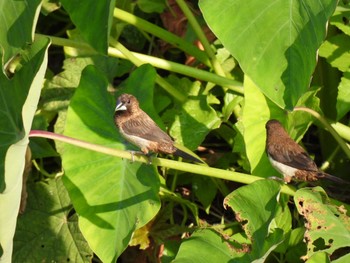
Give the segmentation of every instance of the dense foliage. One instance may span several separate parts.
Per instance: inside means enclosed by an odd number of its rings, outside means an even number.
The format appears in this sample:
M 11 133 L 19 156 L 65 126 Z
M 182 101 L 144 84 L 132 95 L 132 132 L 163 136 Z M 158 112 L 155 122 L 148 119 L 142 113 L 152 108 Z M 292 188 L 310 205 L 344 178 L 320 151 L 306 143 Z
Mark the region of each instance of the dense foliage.
M 0 78 L 0 256 L 6 262 L 34 262 L 301 262 L 350 262 L 349 186 L 320 182 L 315 184 L 299 183 L 290 186 L 268 178 L 280 175 L 272 168 L 265 153 L 265 123 L 270 119 L 280 119 L 293 139 L 302 143 L 318 164 L 335 176 L 349 180 L 350 150 L 346 142 L 350 140 L 349 116 L 350 106 L 350 62 L 349 55 L 350 25 L 350 6 L 347 0 L 299 0 L 293 1 L 277 0 L 194 1 L 174 0 L 111 0 L 89 1 L 70 0 L 52 1 L 1 1 L 0 32 L 2 71 Z M 172 156 L 154 156 L 150 165 L 147 157 L 135 155 L 133 163 L 129 150 L 138 150 L 119 135 L 113 118 L 116 99 L 122 92 L 137 96 L 141 106 L 176 142 L 199 155 L 208 165 L 193 164 Z

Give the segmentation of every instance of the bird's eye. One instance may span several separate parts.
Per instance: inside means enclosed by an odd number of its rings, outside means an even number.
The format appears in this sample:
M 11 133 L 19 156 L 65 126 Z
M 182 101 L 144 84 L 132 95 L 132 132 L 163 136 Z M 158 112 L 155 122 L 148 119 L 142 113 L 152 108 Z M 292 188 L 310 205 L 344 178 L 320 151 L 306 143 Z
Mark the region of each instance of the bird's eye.
M 130 99 L 126 102 L 129 104 L 130 104 Z

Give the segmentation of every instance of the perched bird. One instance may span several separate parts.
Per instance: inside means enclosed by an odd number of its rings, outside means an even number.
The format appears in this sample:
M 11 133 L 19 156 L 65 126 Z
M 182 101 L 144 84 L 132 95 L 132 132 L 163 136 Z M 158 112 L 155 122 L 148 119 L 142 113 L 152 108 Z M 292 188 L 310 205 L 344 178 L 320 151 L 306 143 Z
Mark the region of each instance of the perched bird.
M 123 94 L 119 96 L 115 110 L 114 120 L 121 134 L 126 140 L 139 147 L 144 154 L 148 154 L 149 152 L 171 154 L 196 162 L 203 163 L 203 161 L 181 150 L 174 146 L 174 142 L 167 133 L 160 129 L 157 125 L 139 106 L 139 102 L 133 95 L 127 94 Z
M 267 137 L 266 142 L 266 151 L 269 159 L 273 167 L 284 176 L 284 181 L 288 183 L 292 180 L 301 181 L 315 181 L 321 178 L 324 178 L 339 183 L 347 183 L 347 182 L 339 178 L 320 171 L 315 163 L 303 148 L 293 140 L 290 137 L 279 121 L 275 120 L 269 120 L 266 124 Z

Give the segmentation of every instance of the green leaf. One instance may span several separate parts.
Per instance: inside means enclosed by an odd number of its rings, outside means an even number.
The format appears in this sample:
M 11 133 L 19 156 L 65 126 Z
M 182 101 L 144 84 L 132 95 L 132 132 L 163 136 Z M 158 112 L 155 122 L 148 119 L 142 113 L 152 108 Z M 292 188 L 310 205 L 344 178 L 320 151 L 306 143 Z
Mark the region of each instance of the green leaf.
M 70 261 L 79 262 L 90 262 L 92 258 L 93 253 L 81 233 L 78 227 L 78 219 L 75 214 L 71 215 L 70 214 L 72 208 L 68 193 L 64 187 L 61 178 L 51 179 L 44 182 L 31 180 L 27 184 L 28 194 L 28 201 L 25 213 L 19 218 L 14 239 L 14 252 L 13 256 L 14 262 L 41 262 L 45 261 L 54 262 L 66 262 Z
M 58 154 L 53 147 L 51 143 L 49 143 L 47 139 L 41 138 L 36 138 L 34 137 L 30 139 L 30 141 L 29 146 L 32 152 L 32 159 L 42 158 L 49 157 L 58 156 Z M 36 114 L 33 120 L 32 129 L 33 130 L 47 130 L 48 124 L 45 118 L 42 114 Z
M 92 151 L 82 149 L 66 144 L 62 154 L 63 164 L 66 174 L 63 179 L 72 200 L 74 207 L 79 215 L 79 227 L 93 250 L 103 262 L 114 262 L 127 246 L 134 231 L 143 226 L 155 216 L 160 206 L 158 197 L 159 183 L 156 170 L 153 166 L 136 163 L 130 163 L 125 160 Z M 108 84 L 106 78 L 92 66 L 88 66 L 82 73 L 81 81 L 71 101 L 66 122 L 65 135 L 77 138 L 97 144 L 119 149 L 125 149 L 123 141 L 115 126 L 113 117 L 115 105 L 114 98 L 108 94 L 107 89 Z
M 194 176 L 192 182 L 192 188 L 196 196 L 203 206 L 206 212 L 209 214 L 209 210 L 212 203 L 216 195 L 217 191 L 217 186 L 215 185 L 215 181 L 211 178 L 203 176 Z
M 2 14 L 0 17 L 0 44 L 2 55 L 1 67 L 5 64 L 13 57 L 27 44 L 32 42 L 34 38 L 33 32 L 36 25 L 37 18 L 39 14 L 40 10 L 40 0 L 27 0 L 23 1 L 0 1 L 0 9 Z
M 346 3 L 346 1 L 339 1 L 338 5 L 338 8 L 336 10 L 330 20 L 330 24 L 335 26 L 346 34 L 349 35 L 350 35 L 350 29 L 348 25 L 350 11 L 348 5 L 350 3 Z M 344 9 L 340 8 L 339 7 L 345 7 Z
M 289 240 L 288 240 L 286 256 L 287 262 L 302 262 L 300 258 L 306 254 L 306 245 L 303 240 L 304 240 L 305 228 L 301 227 L 298 228 L 294 229 L 293 229 L 290 234 Z
M 278 119 L 285 126 L 291 137 L 297 141 L 301 140 L 312 120 L 311 116 L 307 113 L 299 111 L 295 111 L 287 115 L 286 112 L 278 107 L 262 94 L 253 82 L 246 76 L 244 83 L 245 95 L 245 100 L 242 119 L 239 123 L 243 123 L 244 127 L 244 139 L 246 152 L 250 165 L 252 174 L 264 177 L 279 175 L 271 166 L 265 152 L 266 137 L 265 124 L 270 119 Z M 319 99 L 315 96 L 318 90 L 312 89 L 303 94 L 297 103 L 298 106 L 305 106 L 320 112 L 319 103 L 320 105 Z
M 42 3 L 41 12 L 45 15 L 47 15 L 57 10 L 61 7 L 59 0 L 43 0 Z
M 182 79 L 178 81 L 178 87 L 187 87 L 183 90 L 186 90 L 188 95 L 188 99 L 185 103 L 178 107 L 176 107 L 172 113 L 175 119 L 170 129 L 171 136 L 176 139 L 176 142 L 194 151 L 203 141 L 206 136 L 210 131 L 219 127 L 221 123 L 221 121 L 216 112 L 208 103 L 208 97 L 200 93 L 200 84 L 198 81 L 192 82 L 185 78 Z
M 223 205 L 231 207 L 235 213 L 237 221 L 241 222 L 247 236 L 252 242 L 251 252 L 244 255 L 245 261 L 241 262 L 251 262 L 254 260 L 260 261 L 265 259 L 271 251 L 277 247 L 283 240 L 283 231 L 277 228 L 273 228 L 274 219 L 279 208 L 278 197 L 280 193 L 280 187 L 279 183 L 272 180 L 259 180 L 249 185 L 239 188 L 226 197 Z
M 147 13 L 154 13 L 152 12 L 158 13 L 162 13 L 163 11 L 167 6 L 166 1 L 164 0 L 138 0 L 137 3 L 137 4 L 141 10 Z
M 203 263 L 208 262 L 229 262 L 232 257 L 232 254 L 235 252 L 230 241 L 226 240 L 221 236 L 217 233 L 212 230 L 208 229 L 203 230 L 195 231 L 190 238 L 189 238 L 182 243 L 175 259 L 173 262 L 175 263 L 179 262 L 182 263 L 199 262 Z
M 75 26 L 78 28 L 82 35 L 89 44 L 99 52 L 103 54 L 107 54 L 108 45 L 109 41 L 109 35 L 111 27 L 113 17 L 113 13 L 115 4 L 115 0 L 106 0 L 98 1 L 90 0 L 86 1 L 72 0 L 60 0 L 63 6 L 70 16 Z
M 348 71 L 349 72 L 344 72 L 344 73 L 338 88 L 337 102 L 336 106 L 337 112 L 337 118 L 338 120 L 345 116 L 349 111 L 350 109 L 350 72 Z
M 258 0 L 248 1 L 242 0 L 234 1 L 218 0 L 220 1 L 200 0 L 200 7 L 206 21 L 210 28 L 223 44 L 238 61 L 245 74 L 249 76 L 265 95 L 282 108 L 292 109 L 300 97 L 308 88 L 311 75 L 315 68 L 317 51 L 325 37 L 327 21 L 335 9 L 337 2 L 332 0 L 322 0 L 318 1 L 306 0 L 289 1 L 281 0 L 272 0 L 262 1 Z
M 349 48 L 348 44 L 350 40 L 350 36 L 348 36 L 344 34 L 341 34 L 328 38 L 321 47 L 319 51 L 319 55 L 326 58 L 329 63 L 334 67 L 339 69 L 340 71 L 344 72 L 349 70 L 350 66 L 350 59 Z
M 1 129 L 0 134 L 0 193 L 0 204 L 2 212 L 0 214 L 0 225 L 5 227 L 0 227 L 0 241 L 4 254 L 1 259 L 5 262 L 11 262 L 12 248 L 12 241 L 15 229 L 21 194 L 23 169 L 25 161 L 25 154 L 28 143 L 28 135 L 39 99 L 47 64 L 47 52 L 49 41 L 46 37 L 35 41 L 27 50 L 22 52 L 22 66 L 18 72 L 16 72 L 11 80 L 7 79 L 0 71 L 0 125 Z
M 271 166 L 265 152 L 266 134 L 265 125 L 268 120 L 272 118 L 280 118 L 281 115 L 285 119 L 285 113 L 268 99 L 261 92 L 253 82 L 249 78 L 245 78 L 244 84 L 245 100 L 243 111 L 243 115 L 241 121 L 244 127 L 244 140 L 246 153 L 249 161 L 252 174 L 263 177 L 277 176 L 278 174 Z
M 299 213 L 307 220 L 306 227 L 305 239 L 307 243 L 307 253 L 306 258 L 312 257 L 316 252 L 324 252 L 331 254 L 338 249 L 350 246 L 350 228 L 349 230 L 350 218 L 347 216 L 346 211 L 342 206 L 338 207 L 328 203 L 326 194 L 322 188 L 318 187 L 314 188 L 304 188 L 297 191 L 294 197 L 294 201 Z
M 326 263 L 330 263 L 331 261 L 328 255 L 326 255 L 328 254 L 323 252 L 319 252 L 317 253 L 316 253 L 305 262 L 308 263 L 321 263 L 319 262 Z

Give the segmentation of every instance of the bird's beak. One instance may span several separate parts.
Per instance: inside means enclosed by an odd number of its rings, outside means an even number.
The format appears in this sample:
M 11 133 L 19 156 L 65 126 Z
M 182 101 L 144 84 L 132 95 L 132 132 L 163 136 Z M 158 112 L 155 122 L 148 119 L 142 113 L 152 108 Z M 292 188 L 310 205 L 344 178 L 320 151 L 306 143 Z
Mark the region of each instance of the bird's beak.
M 127 110 L 126 106 L 121 102 L 120 103 L 118 100 L 117 105 L 115 109 L 115 113 L 117 111 L 123 111 Z

